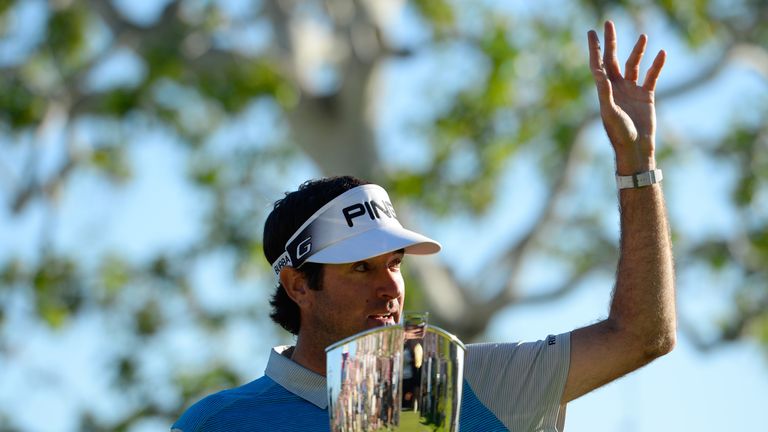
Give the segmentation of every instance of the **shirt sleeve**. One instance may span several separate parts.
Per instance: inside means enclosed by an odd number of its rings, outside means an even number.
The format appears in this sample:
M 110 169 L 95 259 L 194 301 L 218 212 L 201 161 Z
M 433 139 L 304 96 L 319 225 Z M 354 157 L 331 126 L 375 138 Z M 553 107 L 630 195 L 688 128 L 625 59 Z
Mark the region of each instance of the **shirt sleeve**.
M 558 335 L 550 335 L 546 339 L 535 342 L 515 343 L 488 343 L 467 345 L 465 373 L 465 381 L 480 402 L 493 413 L 506 428 L 512 431 L 554 431 L 561 430 L 565 413 L 565 406 L 560 403 L 567 377 L 570 359 L 570 332 Z

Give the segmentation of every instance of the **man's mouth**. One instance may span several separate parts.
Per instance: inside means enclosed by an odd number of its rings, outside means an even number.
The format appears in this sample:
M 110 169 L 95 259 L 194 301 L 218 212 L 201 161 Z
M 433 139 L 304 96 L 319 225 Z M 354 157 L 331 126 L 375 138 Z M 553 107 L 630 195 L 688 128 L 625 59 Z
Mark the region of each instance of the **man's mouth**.
M 391 325 L 395 325 L 395 319 L 393 313 L 386 313 L 382 314 L 373 314 L 368 316 L 368 322 L 370 327 L 374 327 Z

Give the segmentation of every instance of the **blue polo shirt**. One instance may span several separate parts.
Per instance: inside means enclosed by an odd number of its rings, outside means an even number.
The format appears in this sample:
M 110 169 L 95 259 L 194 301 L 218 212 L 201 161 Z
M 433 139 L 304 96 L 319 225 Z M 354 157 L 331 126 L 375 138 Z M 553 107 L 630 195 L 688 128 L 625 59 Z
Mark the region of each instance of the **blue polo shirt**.
M 507 344 L 470 344 L 466 346 L 465 373 L 460 418 L 460 430 L 484 432 L 497 431 L 531 431 L 554 432 L 562 430 L 565 408 L 560 402 L 568 370 L 570 354 L 570 334 L 566 333 L 535 342 Z M 302 432 L 326 432 L 330 430 L 327 408 L 327 394 L 325 377 L 308 370 L 282 354 L 291 347 L 284 346 L 273 348 L 263 377 L 242 386 L 213 394 L 192 405 L 171 428 L 175 432 L 235 432 L 239 431 Z

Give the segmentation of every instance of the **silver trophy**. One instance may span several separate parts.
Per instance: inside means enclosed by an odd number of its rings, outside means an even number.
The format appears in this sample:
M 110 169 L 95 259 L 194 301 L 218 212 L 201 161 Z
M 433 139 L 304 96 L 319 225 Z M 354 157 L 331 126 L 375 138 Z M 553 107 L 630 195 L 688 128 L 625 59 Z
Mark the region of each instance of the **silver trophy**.
M 405 313 L 402 324 L 375 328 L 349 337 L 326 348 L 327 366 L 328 408 L 332 432 L 413 431 L 457 431 L 462 390 L 465 346 L 456 337 L 437 327 L 427 325 L 427 313 Z

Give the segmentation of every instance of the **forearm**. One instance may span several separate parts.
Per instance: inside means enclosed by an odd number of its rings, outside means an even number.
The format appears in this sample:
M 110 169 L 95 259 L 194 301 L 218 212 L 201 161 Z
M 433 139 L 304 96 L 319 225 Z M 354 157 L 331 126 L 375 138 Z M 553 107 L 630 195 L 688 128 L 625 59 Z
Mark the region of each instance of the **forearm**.
M 616 329 L 626 333 L 628 339 L 637 344 L 638 350 L 644 356 L 654 357 L 666 353 L 674 346 L 676 321 L 673 260 L 663 193 L 660 183 L 646 187 L 620 190 L 621 242 L 616 284 L 612 302 L 609 321 Z

